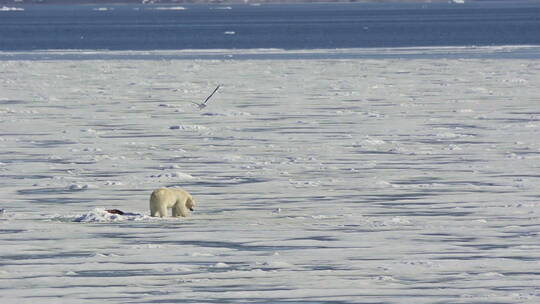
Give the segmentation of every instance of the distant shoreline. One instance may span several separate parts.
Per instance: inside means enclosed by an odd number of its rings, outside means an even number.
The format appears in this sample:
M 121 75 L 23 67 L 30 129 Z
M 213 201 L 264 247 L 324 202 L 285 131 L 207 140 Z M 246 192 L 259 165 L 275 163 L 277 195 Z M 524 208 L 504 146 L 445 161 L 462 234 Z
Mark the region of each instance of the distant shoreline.
M 75 2 L 68 0 L 0 0 L 0 5 L 44 5 L 48 4 L 85 5 L 112 5 L 135 4 L 143 4 L 154 5 L 158 4 L 167 5 L 190 4 L 213 4 L 217 5 L 222 4 L 265 4 L 308 3 L 440 3 L 487 2 L 502 2 L 508 0 L 78 0 Z

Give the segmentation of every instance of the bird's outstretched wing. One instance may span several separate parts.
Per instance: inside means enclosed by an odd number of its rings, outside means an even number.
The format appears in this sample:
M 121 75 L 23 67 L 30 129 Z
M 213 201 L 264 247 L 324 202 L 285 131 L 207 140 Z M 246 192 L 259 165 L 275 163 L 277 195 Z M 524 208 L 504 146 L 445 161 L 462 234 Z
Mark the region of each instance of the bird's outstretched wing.
M 215 89 L 205 100 L 202 104 L 206 104 L 209 100 L 217 91 L 220 87 L 220 85 L 218 85 Z
M 222 85 L 218 85 L 210 95 L 201 103 L 191 102 L 198 106 L 199 109 L 201 109 L 205 108 L 207 103 L 210 99 L 217 91 L 220 87 Z

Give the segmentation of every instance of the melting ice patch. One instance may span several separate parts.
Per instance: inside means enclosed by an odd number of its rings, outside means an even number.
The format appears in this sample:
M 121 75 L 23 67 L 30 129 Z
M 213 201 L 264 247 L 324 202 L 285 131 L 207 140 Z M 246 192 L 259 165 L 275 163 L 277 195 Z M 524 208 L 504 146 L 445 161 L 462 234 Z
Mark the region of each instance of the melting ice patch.
M 168 172 L 170 173 L 166 173 L 153 175 L 149 176 L 152 178 L 173 178 L 183 180 L 189 180 L 194 179 L 196 178 L 191 175 L 186 173 L 180 172 Z
M 199 125 L 174 125 L 169 127 L 170 130 L 179 130 L 192 131 L 196 131 L 207 130 L 207 127 Z
M 223 116 L 228 117 L 245 116 L 249 116 L 252 114 L 248 112 L 229 110 L 225 110 L 227 111 L 219 111 L 205 112 L 200 115 L 207 116 Z
M 75 191 L 82 190 L 94 189 L 97 187 L 91 184 L 84 184 L 72 183 L 67 186 L 67 190 Z

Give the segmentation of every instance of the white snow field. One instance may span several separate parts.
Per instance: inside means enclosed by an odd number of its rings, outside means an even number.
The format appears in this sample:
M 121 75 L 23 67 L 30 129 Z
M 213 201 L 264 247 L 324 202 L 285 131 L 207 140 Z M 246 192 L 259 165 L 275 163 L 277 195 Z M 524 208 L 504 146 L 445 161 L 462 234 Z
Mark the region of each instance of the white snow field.
M 540 60 L 486 59 L 436 59 L 246 60 L 0 60 L 0 209 L 0 296 L 2 303 L 493 303 L 540 303 Z M 191 218 L 150 218 L 148 198 L 152 190 L 160 186 L 181 187 L 191 192 L 199 204 Z M 201 112 L 190 102 L 201 102 L 219 84 L 223 85 Z M 107 214 L 104 209 L 121 209 L 129 215 Z

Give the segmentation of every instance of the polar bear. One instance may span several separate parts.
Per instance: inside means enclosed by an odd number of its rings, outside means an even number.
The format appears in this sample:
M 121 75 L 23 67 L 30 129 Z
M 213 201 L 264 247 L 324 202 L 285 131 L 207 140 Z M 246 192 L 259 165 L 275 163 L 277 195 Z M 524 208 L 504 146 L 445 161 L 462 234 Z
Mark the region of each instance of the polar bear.
M 168 208 L 172 208 L 172 216 L 175 217 L 181 216 L 186 218 L 189 214 L 188 210 L 194 211 L 195 201 L 187 191 L 177 188 L 160 188 L 153 191 L 150 197 L 150 212 L 152 217 L 158 216 L 163 217 L 168 215 Z

